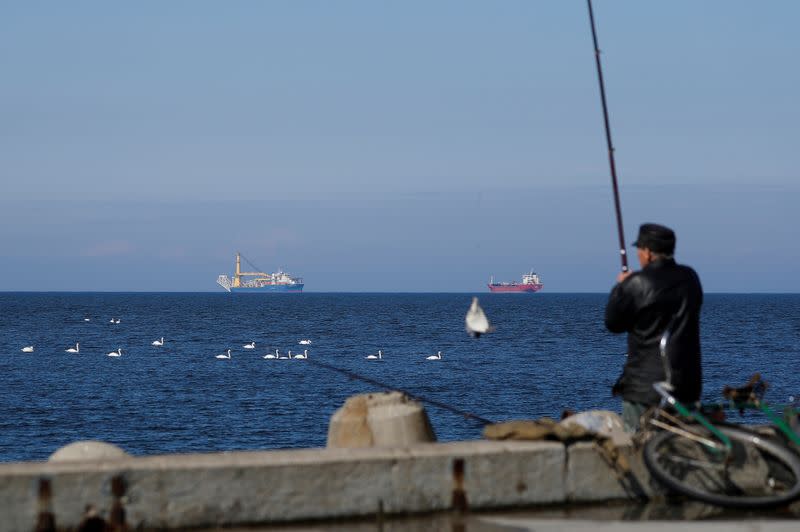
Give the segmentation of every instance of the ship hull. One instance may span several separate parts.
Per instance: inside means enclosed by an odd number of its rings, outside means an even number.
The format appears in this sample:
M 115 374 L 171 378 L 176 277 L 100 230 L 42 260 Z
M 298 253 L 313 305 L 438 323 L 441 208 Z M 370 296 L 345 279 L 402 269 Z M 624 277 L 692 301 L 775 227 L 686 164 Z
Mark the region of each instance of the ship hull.
M 488 287 L 491 292 L 496 293 L 533 293 L 537 292 L 543 288 L 543 284 L 489 284 Z
M 230 293 L 248 294 L 267 293 L 301 293 L 305 284 L 295 284 L 293 285 L 269 285 L 258 287 L 230 287 Z

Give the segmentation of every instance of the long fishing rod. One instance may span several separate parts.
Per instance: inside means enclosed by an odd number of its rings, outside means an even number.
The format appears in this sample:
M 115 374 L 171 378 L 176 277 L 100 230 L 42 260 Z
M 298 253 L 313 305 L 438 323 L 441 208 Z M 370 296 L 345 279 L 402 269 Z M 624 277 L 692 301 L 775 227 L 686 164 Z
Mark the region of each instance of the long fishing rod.
M 600 56 L 591 0 L 587 0 L 588 9 L 593 41 L 595 52 L 596 65 L 602 105 L 610 168 L 615 208 L 620 249 L 621 266 L 622 272 L 627 272 L 629 268 L 627 259 L 621 210 L 613 147 L 610 128 L 610 124 L 605 92 Z
M 315 359 L 308 358 L 306 361 L 323 368 L 343 374 L 352 379 L 357 380 L 371 384 L 387 390 L 392 390 L 401 392 L 410 398 L 418 401 L 427 403 L 445 410 L 486 425 L 495 423 L 495 422 L 472 413 L 461 410 L 450 405 L 439 401 L 423 397 L 397 387 L 386 384 L 372 378 L 363 376 L 353 371 L 328 364 Z

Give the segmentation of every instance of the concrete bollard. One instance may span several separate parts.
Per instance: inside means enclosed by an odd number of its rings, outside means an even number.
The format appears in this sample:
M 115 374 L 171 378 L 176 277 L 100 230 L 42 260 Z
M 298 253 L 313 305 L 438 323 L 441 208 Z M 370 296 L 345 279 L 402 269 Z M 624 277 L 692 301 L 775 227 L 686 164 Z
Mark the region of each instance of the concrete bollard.
M 358 395 L 348 398 L 344 405 L 335 412 L 331 419 L 328 432 L 327 448 L 346 448 L 403 446 L 436 441 L 434 432 L 424 408 L 419 402 L 411 400 L 402 392 L 380 392 Z
M 367 400 L 368 394 L 351 396 L 346 400 L 345 404 L 334 413 L 329 424 L 327 443 L 327 447 L 355 448 L 372 447 L 374 442 L 371 431 L 367 423 L 367 415 L 368 411 Z
M 58 462 L 84 460 L 96 460 L 120 458 L 130 456 L 124 451 L 115 445 L 100 441 L 88 440 L 74 442 L 58 449 L 49 457 L 48 461 L 53 462 Z

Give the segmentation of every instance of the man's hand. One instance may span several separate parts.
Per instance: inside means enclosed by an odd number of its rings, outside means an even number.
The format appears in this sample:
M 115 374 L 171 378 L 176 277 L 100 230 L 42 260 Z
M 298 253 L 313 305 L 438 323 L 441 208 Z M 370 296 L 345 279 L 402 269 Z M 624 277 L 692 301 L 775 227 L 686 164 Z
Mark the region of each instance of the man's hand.
M 620 283 L 623 281 L 633 273 L 631 270 L 629 270 L 625 272 L 621 272 L 617 277 L 617 282 Z

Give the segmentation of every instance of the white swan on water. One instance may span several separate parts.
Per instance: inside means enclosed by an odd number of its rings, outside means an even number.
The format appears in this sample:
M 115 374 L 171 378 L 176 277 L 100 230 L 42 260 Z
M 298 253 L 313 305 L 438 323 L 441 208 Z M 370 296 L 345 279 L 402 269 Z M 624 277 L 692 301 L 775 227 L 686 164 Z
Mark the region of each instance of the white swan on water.
M 66 349 L 65 352 L 72 353 L 79 353 L 79 343 L 76 343 L 75 347 Z
M 278 359 L 284 360 L 292 358 L 291 357 L 291 350 L 289 350 L 288 355 L 289 356 L 278 356 Z M 276 352 L 277 353 L 278 353 L 277 349 Z
M 256 342 L 252 341 L 250 343 L 243 345 L 243 348 L 246 349 L 255 349 L 255 343 Z
M 122 353 L 121 348 L 117 348 L 119 349 L 116 352 L 114 351 L 108 353 L 107 356 L 112 357 L 121 357 L 122 355 Z
M 275 349 L 275 354 L 269 353 L 267 354 L 262 358 L 267 359 L 277 359 L 279 358 L 278 349 Z
M 365 359 L 372 360 L 378 359 L 382 359 L 382 352 L 383 351 L 379 350 L 377 355 L 373 354 L 366 356 Z
M 231 351 L 229 348 L 227 351 L 227 354 L 220 354 L 215 356 L 215 358 L 220 359 L 230 359 L 231 357 Z
M 154 346 L 163 346 L 164 344 L 164 337 L 162 337 L 160 338 L 162 339 L 153 341 L 152 344 Z
M 299 354 L 294 356 L 294 359 L 308 359 L 307 349 L 306 351 L 305 349 L 303 354 Z
M 22 352 L 26 352 L 26 353 L 30 352 L 34 352 L 34 347 L 32 346 L 26 346 L 21 349 Z
M 84 318 L 83 322 L 84 321 L 85 322 L 89 322 L 90 320 L 90 318 Z
M 311 345 L 312 343 L 313 342 L 309 339 L 301 339 L 299 342 L 300 345 Z
M 426 356 L 426 360 L 440 360 L 442 357 L 441 351 L 438 351 L 436 355 L 431 355 L 427 357 Z

